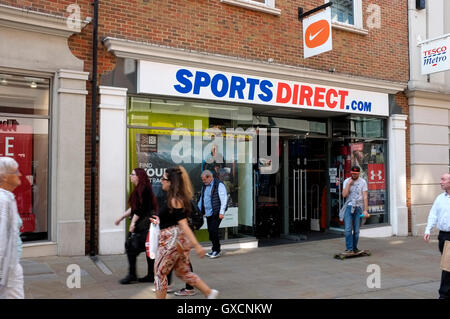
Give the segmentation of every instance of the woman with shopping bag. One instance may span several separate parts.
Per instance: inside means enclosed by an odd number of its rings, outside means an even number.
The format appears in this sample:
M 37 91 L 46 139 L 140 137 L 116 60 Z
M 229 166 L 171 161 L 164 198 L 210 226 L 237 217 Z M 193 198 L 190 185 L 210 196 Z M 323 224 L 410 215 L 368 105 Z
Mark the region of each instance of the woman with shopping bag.
M 153 212 L 158 210 L 158 205 L 152 189 L 152 187 L 146 171 L 140 168 L 135 168 L 130 175 L 130 182 L 135 185 L 134 189 L 130 195 L 128 203 L 130 207 L 123 215 L 115 221 L 115 225 L 119 225 L 122 220 L 129 217 L 131 220 L 128 237 L 126 241 L 125 246 L 129 264 L 129 272 L 127 276 L 120 280 L 120 284 L 129 284 L 133 282 L 154 282 L 154 261 L 146 255 L 148 270 L 147 276 L 137 279 L 136 266 L 137 256 L 142 252 L 146 251 L 145 244 L 149 230 L 150 224 L 149 219 Z
M 166 296 L 168 282 L 167 276 L 173 268 L 177 276 L 184 281 L 200 290 L 208 299 L 215 299 L 218 295 L 218 291 L 210 288 L 200 277 L 191 271 L 190 266 L 189 256 L 191 248 L 194 247 L 197 254 L 200 258 L 204 257 L 205 253 L 204 249 L 198 242 L 194 234 L 188 224 L 187 217 L 189 217 L 191 212 L 191 202 L 193 193 L 191 181 L 185 169 L 180 166 L 168 168 L 161 179 L 162 189 L 167 192 L 167 202 L 160 208 L 158 216 L 155 215 L 150 219 L 152 223 L 159 224 L 160 228 L 158 250 L 155 263 L 155 281 L 156 297 L 163 300 Z

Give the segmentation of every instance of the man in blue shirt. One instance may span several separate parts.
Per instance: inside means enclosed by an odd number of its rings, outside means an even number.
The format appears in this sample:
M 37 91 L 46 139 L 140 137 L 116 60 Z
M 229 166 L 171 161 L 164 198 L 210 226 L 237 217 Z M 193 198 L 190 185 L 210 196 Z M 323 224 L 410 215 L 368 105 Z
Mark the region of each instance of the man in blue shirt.
M 206 215 L 209 235 L 209 238 L 213 244 L 211 252 L 205 254 L 211 258 L 218 258 L 220 254 L 219 226 L 224 216 L 227 205 L 228 198 L 225 185 L 219 179 L 214 179 L 211 171 L 207 170 L 202 172 L 201 177 L 203 184 L 201 195 L 198 206 L 202 213 Z

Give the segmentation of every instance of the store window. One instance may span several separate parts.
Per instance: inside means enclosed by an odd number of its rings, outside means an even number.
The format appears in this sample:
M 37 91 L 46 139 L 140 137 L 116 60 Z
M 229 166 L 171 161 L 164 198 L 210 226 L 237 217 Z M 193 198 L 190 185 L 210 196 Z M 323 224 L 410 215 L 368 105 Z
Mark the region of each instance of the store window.
M 276 8 L 275 5 L 276 0 L 220 0 L 220 2 L 231 5 L 246 8 L 250 10 L 259 11 L 275 15 L 279 15 L 281 14 L 281 10 Z
M 334 23 L 347 25 L 362 29 L 363 25 L 362 20 L 362 0 L 333 0 L 331 8 L 331 18 Z M 326 3 L 330 2 L 329 0 L 325 0 Z
M 230 134 L 230 130 L 241 128 L 251 125 L 253 119 L 252 108 L 195 102 L 138 97 L 131 96 L 128 101 L 127 127 L 129 156 L 128 161 L 128 172 L 137 166 L 146 170 L 150 178 L 159 203 L 163 202 L 165 195 L 161 189 L 161 178 L 168 167 L 182 165 L 187 171 L 194 187 L 195 199 L 199 199 L 201 192 L 202 184 L 200 176 L 203 170 L 208 169 L 212 171 L 214 175 L 224 183 L 229 196 L 228 209 L 220 226 L 221 237 L 224 239 L 242 237 L 250 233 L 253 226 L 253 200 L 251 151 L 252 147 L 252 137 L 246 134 L 243 128 L 243 134 L 237 135 Z M 209 241 L 205 223 L 202 230 L 195 232 L 200 241 Z M 238 160 L 242 155 L 247 156 L 245 161 Z M 220 160 L 211 161 L 212 156 Z
M 387 160 L 387 145 L 385 120 L 377 118 L 352 117 L 345 119 L 333 120 L 333 138 L 331 156 L 330 176 L 331 210 L 331 227 L 343 228 L 343 224 L 338 218 L 340 210 L 345 202 L 345 200 L 342 196 L 342 186 L 345 179 L 351 176 L 350 170 L 353 165 L 359 166 L 361 169 L 360 177 L 366 180 L 368 187 L 369 213 L 371 217 L 364 220 L 364 225 L 375 224 L 389 223 L 387 185 L 386 174 L 387 170 L 386 166 Z
M 270 7 L 275 7 L 275 0 L 234 0 L 237 2 L 246 2 L 251 4 L 253 1 L 253 3 L 264 4 Z
M 351 0 L 334 0 L 333 3 L 331 10 L 332 10 L 332 20 L 344 23 L 353 25 L 354 23 L 354 10 L 353 1 Z
M 50 95 L 50 80 L 45 78 L 0 73 L 0 156 L 6 156 L 14 158 L 19 164 L 19 169 L 21 173 L 21 184 L 14 192 L 18 206 L 18 210 L 23 222 L 21 238 L 25 241 L 42 240 L 48 239 L 48 227 L 49 223 L 48 214 L 49 172 L 49 131 L 50 119 L 49 115 Z

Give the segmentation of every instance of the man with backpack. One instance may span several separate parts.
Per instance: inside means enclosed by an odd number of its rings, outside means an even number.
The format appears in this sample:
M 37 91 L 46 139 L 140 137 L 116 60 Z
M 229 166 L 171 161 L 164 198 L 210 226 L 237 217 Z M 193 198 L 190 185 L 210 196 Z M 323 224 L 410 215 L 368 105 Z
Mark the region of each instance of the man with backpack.
M 207 218 L 207 223 L 209 235 L 209 238 L 213 244 L 211 252 L 205 254 L 212 259 L 220 257 L 221 249 L 220 250 L 219 227 L 227 208 L 228 197 L 225 185 L 219 180 L 213 177 L 212 171 L 206 170 L 202 172 L 201 177 L 203 184 L 201 195 L 198 206 L 201 211 Z

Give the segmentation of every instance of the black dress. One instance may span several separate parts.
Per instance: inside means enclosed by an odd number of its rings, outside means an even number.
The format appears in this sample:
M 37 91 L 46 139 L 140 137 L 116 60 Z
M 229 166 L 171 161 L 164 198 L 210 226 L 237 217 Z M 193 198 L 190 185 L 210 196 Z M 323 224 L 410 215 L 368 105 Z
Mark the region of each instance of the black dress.
M 129 273 L 127 278 L 122 279 L 123 283 L 128 283 L 137 279 L 136 266 L 137 256 L 141 253 L 146 251 L 145 244 L 150 225 L 149 217 L 154 214 L 154 206 L 155 204 L 152 200 L 152 190 L 148 188 L 145 188 L 142 194 L 142 204 L 131 211 L 130 218 L 132 219 L 134 215 L 140 216 L 137 221 L 136 220 L 134 233 L 129 232 L 125 245 L 127 255 L 129 263 Z M 139 281 L 153 282 L 154 278 L 154 260 L 151 259 L 146 255 L 148 270 L 147 276 Z

